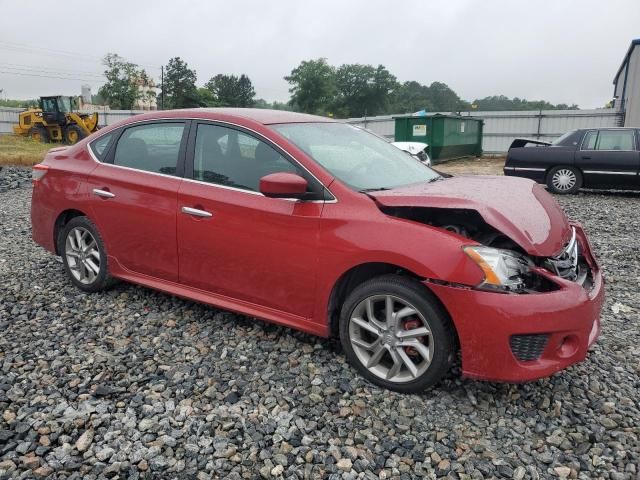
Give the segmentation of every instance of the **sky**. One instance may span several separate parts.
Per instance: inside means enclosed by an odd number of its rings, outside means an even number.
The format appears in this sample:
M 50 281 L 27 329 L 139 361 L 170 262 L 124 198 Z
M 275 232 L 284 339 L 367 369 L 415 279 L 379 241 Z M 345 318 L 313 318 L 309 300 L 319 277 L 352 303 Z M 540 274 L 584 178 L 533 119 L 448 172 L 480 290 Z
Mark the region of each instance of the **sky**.
M 335 67 L 345 63 L 382 64 L 402 82 L 414 80 L 427 85 L 436 80 L 447 84 L 466 101 L 496 95 L 579 105 L 583 108 L 602 108 L 613 96 L 613 78 L 633 38 L 640 38 L 640 0 L 294 0 L 215 0 L 203 1 L 157 0 L 150 2 L 111 0 L 65 1 L 62 11 L 56 2 L 0 0 L 0 97 L 22 99 L 54 94 L 79 95 L 82 84 L 89 84 L 95 94 L 103 82 L 101 58 L 110 51 L 144 67 L 152 76 L 159 78 L 160 66 L 179 55 L 197 74 L 199 87 L 216 74 L 249 74 L 259 99 L 287 101 L 289 85 L 283 78 L 303 60 L 325 57 Z

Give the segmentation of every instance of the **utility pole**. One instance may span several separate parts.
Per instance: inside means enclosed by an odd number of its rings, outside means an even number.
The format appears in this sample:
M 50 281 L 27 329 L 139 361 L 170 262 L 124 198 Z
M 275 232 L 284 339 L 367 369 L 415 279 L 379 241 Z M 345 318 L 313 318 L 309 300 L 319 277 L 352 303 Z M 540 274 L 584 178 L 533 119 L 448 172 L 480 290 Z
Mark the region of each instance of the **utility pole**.
M 161 69 L 161 85 L 160 104 L 160 109 L 164 111 L 164 67 L 162 64 Z

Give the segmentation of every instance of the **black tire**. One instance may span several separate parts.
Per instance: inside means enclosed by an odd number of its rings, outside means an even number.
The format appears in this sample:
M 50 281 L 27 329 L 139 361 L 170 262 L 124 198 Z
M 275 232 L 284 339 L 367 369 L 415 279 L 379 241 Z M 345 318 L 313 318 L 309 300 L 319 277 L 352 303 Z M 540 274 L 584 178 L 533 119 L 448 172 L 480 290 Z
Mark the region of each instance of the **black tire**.
M 58 251 L 62 257 L 65 271 L 73 284 L 78 288 L 87 292 L 98 292 L 109 288 L 117 283 L 109 273 L 107 255 L 103 240 L 94 224 L 86 216 L 79 216 L 71 219 L 60 232 L 58 239 Z M 68 242 L 69 234 L 76 229 L 88 231 L 95 241 L 95 248 L 99 254 L 98 266 L 99 270 L 97 274 L 90 272 L 88 268 L 81 265 L 79 260 L 73 260 L 68 257 L 73 250 Z M 71 271 L 79 272 L 81 270 L 86 275 L 93 274 L 95 278 L 85 278 L 86 282 L 81 280 Z M 89 260 L 96 266 L 95 258 L 88 253 L 84 257 Z M 71 265 L 70 261 L 79 262 Z
M 50 143 L 51 140 L 47 128 L 41 125 L 37 126 L 31 127 L 28 133 L 29 138 L 42 143 Z
M 64 138 L 66 143 L 72 145 L 78 142 L 86 137 L 84 130 L 79 126 L 74 124 L 67 126 L 64 130 Z
M 429 290 L 415 280 L 397 275 L 383 275 L 364 282 L 353 290 L 344 303 L 341 312 L 339 329 L 341 344 L 350 363 L 360 374 L 372 383 L 384 388 L 404 393 L 416 393 L 424 391 L 438 383 L 449 369 L 456 349 L 455 332 L 447 313 Z M 401 303 L 409 304 L 422 315 L 432 336 L 425 340 L 421 340 L 426 346 L 428 341 L 431 354 L 431 362 L 424 365 L 426 369 L 412 379 L 391 381 L 384 378 L 379 374 L 373 373 L 363 362 L 356 352 L 351 340 L 350 326 L 354 312 L 369 298 L 378 296 L 392 296 Z M 381 342 L 393 341 L 386 332 L 378 337 Z M 388 347 L 398 352 L 401 348 L 407 355 L 409 346 Z M 393 359 L 391 352 L 382 354 L 387 363 Z M 381 360 L 376 368 L 385 368 Z M 360 329 L 357 323 L 353 329 Z M 408 368 L 403 364 L 403 368 L 408 372 Z M 422 320 L 409 320 L 414 322 Z M 368 333 L 365 329 L 360 331 Z
M 576 194 L 582 186 L 583 180 L 582 174 L 580 170 L 571 166 L 555 166 L 547 173 L 546 180 L 546 184 L 549 191 L 558 194 Z M 564 185 L 562 184 L 561 180 L 569 182 L 568 184 Z

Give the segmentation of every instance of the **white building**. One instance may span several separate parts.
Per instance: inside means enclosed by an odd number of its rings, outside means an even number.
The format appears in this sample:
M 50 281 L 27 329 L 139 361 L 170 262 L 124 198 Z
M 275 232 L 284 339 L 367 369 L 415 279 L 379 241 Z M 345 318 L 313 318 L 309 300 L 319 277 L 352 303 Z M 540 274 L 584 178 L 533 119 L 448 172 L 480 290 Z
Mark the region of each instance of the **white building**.
M 137 110 L 157 110 L 157 88 L 152 79 L 138 78 L 136 82 L 138 88 L 139 96 L 135 102 L 133 108 Z
M 615 109 L 622 113 L 625 127 L 640 127 L 640 39 L 635 39 L 632 42 L 614 79 L 614 95 L 615 99 L 614 104 Z

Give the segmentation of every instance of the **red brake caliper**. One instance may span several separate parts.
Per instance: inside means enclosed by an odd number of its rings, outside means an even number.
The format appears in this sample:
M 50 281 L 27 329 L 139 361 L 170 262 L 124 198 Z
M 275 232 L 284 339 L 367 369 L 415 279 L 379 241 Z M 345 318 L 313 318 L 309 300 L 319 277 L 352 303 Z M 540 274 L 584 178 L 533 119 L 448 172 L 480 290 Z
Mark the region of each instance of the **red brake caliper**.
M 410 319 L 405 320 L 403 326 L 404 330 L 410 330 L 418 328 L 422 325 L 421 321 L 417 319 Z M 414 357 L 418 357 L 421 355 L 413 347 L 405 346 L 405 352 L 410 356 Z M 424 343 L 425 341 L 423 337 L 418 337 L 418 342 Z

